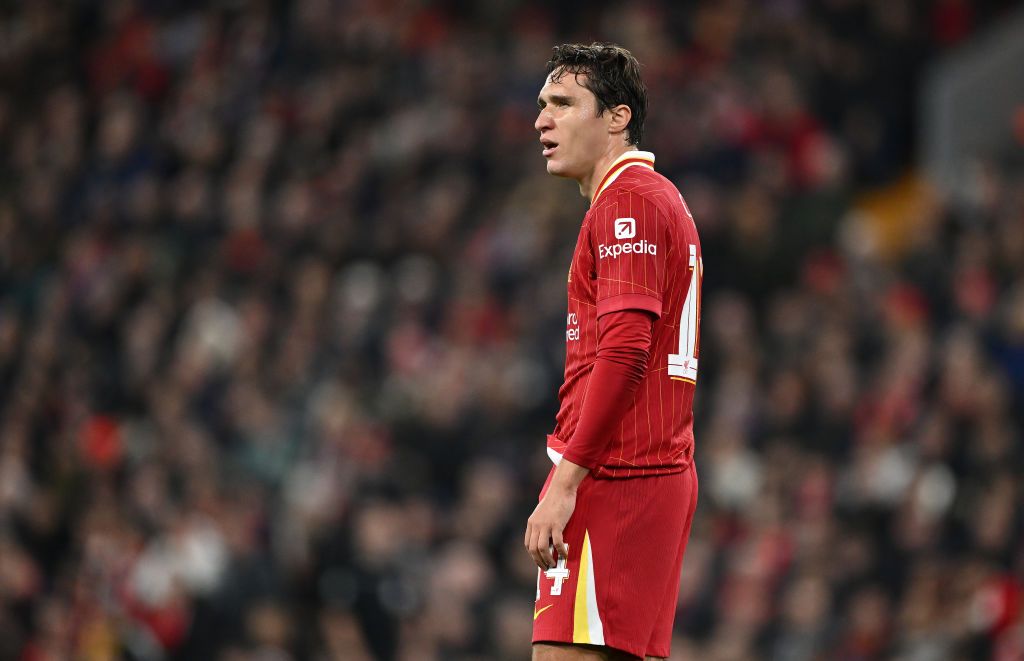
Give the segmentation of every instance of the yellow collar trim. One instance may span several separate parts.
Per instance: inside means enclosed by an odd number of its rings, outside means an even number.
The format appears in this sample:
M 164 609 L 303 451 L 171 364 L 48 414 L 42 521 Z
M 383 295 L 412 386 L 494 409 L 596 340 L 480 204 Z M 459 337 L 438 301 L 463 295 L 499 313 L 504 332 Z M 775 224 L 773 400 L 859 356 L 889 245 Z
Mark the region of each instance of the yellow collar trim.
M 635 150 L 630 150 L 620 155 L 612 164 L 603 178 L 597 189 L 592 202 L 596 202 L 601 193 L 609 187 L 617 178 L 621 173 L 631 166 L 636 165 L 654 170 L 654 165 L 655 157 L 653 153 L 645 151 Z

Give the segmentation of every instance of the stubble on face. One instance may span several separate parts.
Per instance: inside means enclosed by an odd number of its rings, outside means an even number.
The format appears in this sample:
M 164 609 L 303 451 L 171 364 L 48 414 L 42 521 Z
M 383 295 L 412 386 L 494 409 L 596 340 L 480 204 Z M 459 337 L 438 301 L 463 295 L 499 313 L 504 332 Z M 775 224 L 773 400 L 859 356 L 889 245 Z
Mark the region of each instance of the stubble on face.
M 541 107 L 537 122 L 549 174 L 570 178 L 580 181 L 590 175 L 602 152 L 603 143 L 607 137 L 607 128 L 603 117 L 597 113 L 597 102 L 592 92 L 581 84 L 585 79 L 585 74 L 574 74 L 556 69 L 548 77 L 538 97 L 538 103 Z

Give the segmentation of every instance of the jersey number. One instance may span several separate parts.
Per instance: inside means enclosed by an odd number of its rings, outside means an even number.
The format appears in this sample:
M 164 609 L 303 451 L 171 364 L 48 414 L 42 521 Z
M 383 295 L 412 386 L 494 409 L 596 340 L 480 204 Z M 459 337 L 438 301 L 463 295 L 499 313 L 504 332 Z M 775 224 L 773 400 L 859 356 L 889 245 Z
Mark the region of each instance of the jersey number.
M 689 249 L 689 269 L 692 273 L 688 290 L 681 313 L 679 328 L 679 342 L 678 353 L 668 355 L 668 375 L 672 377 L 695 383 L 697 377 L 699 342 L 700 296 L 703 267 L 702 259 L 696 256 L 696 245 L 690 244 Z
M 548 569 L 543 572 L 546 578 L 553 579 L 553 584 L 550 589 L 550 596 L 561 596 L 563 582 L 567 580 L 570 574 L 570 570 L 567 567 L 566 557 L 560 554 L 556 561 L 556 567 Z M 538 568 L 536 600 L 540 600 L 540 580 L 541 570 Z M 568 544 L 565 544 L 566 553 L 568 551 Z

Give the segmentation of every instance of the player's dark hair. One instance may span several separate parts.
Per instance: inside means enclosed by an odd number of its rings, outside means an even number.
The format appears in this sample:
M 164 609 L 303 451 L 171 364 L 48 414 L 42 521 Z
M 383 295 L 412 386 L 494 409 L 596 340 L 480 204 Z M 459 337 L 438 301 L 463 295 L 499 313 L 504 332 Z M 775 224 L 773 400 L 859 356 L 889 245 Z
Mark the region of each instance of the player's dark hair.
M 647 91 L 640 74 L 640 64 L 627 49 L 613 44 L 595 42 L 589 45 L 577 44 L 565 44 L 554 47 L 551 59 L 547 63 L 546 74 L 556 73 L 552 80 L 556 82 L 565 74 L 573 74 L 582 85 L 593 93 L 597 100 L 599 116 L 607 110 L 621 104 L 628 105 L 632 112 L 631 118 L 626 128 L 628 142 L 638 146 L 642 137 L 647 107 Z M 579 74 L 585 74 L 585 79 L 580 81 Z

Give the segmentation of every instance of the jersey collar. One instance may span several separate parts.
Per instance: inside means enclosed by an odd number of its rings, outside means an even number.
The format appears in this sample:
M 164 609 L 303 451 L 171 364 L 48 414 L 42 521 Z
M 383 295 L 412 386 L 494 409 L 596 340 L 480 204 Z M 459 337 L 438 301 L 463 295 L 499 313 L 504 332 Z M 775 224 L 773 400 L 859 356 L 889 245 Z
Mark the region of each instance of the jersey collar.
M 623 153 L 613 162 L 599 184 L 594 195 L 591 205 L 596 202 L 601 193 L 609 187 L 617 178 L 621 173 L 631 166 L 636 165 L 649 168 L 653 170 L 655 158 L 654 154 L 650 152 L 637 150 L 631 150 Z

